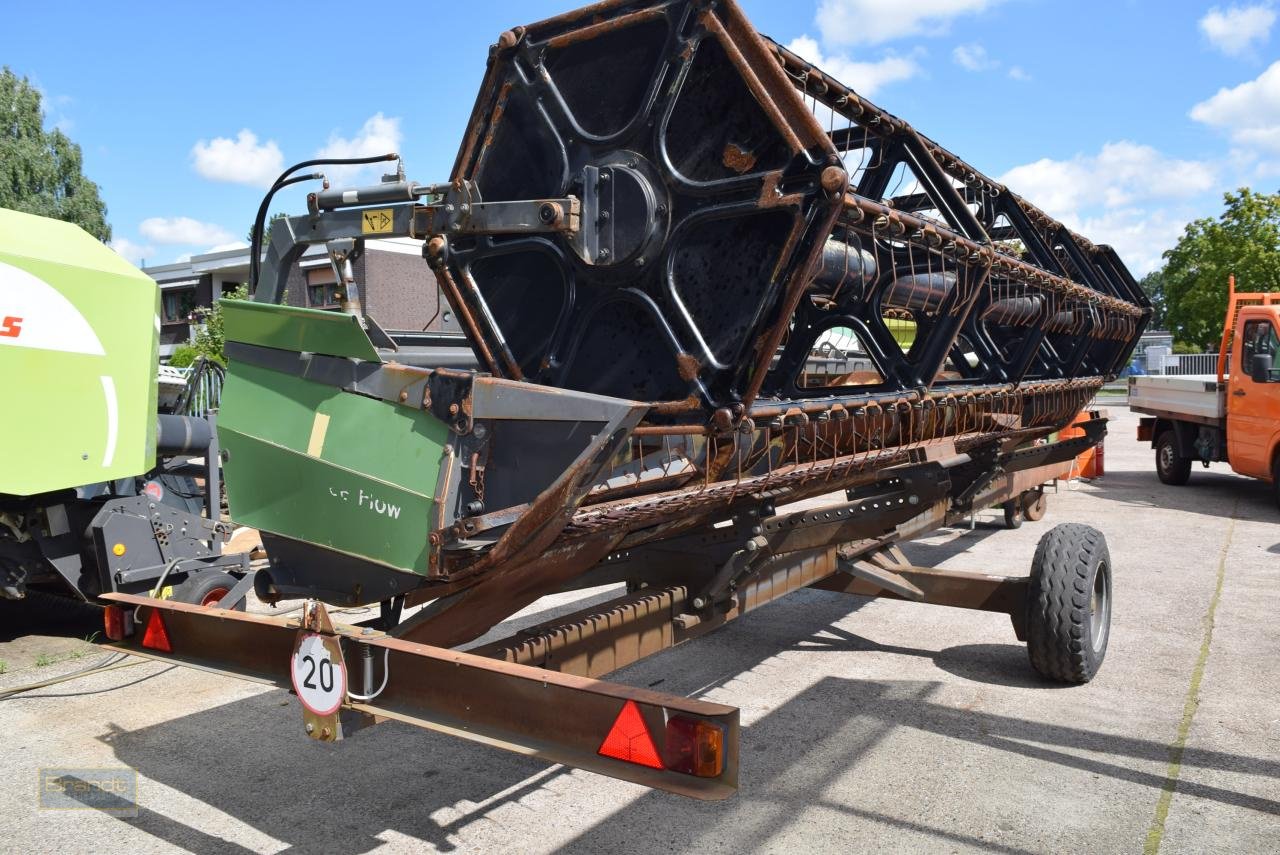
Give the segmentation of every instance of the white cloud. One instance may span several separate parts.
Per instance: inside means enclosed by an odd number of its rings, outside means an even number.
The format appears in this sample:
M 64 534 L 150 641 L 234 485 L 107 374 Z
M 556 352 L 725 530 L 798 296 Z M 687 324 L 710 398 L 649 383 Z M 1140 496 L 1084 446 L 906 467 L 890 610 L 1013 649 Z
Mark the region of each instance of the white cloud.
M 1187 198 L 1212 190 L 1216 185 L 1216 169 L 1206 162 L 1168 158 L 1152 147 L 1127 141 L 1105 143 L 1097 155 L 1079 154 L 1069 160 L 1044 159 L 1012 169 L 999 179 L 1017 193 L 1057 216 L 1100 203 L 1110 209 L 1156 199 Z
M 109 246 L 120 255 L 131 263 L 139 266 L 146 257 L 155 255 L 154 246 L 136 243 L 124 238 L 114 238 L 109 242 Z
M 788 44 L 787 48 L 860 94 L 869 97 L 888 84 L 913 78 L 923 71 L 916 59 L 918 53 L 907 56 L 888 54 L 877 61 L 870 62 L 856 61 L 846 56 L 824 56 L 816 40 L 808 36 L 801 36 Z
M 1007 75 L 1010 79 L 1021 82 L 1031 81 L 1031 77 L 1022 67 L 1014 65 L 1008 69 Z
M 952 19 L 963 15 L 980 13 L 998 4 L 1001 0 L 900 0 L 821 0 L 816 15 L 816 22 L 825 45 L 832 46 L 880 43 L 903 37 L 923 34 L 934 35 L 944 32 Z
M 1213 46 L 1223 53 L 1232 56 L 1247 54 L 1256 44 L 1260 45 L 1268 39 L 1270 30 L 1276 19 L 1276 13 L 1269 2 L 1264 4 L 1240 7 L 1232 6 L 1224 10 L 1214 6 L 1199 22 L 1199 27 Z
M 1208 99 L 1195 105 L 1190 112 L 1191 119 L 1228 132 L 1233 142 L 1241 146 L 1280 153 L 1280 61 L 1276 61 L 1256 79 L 1231 88 L 1224 88 Z
M 316 153 L 316 157 L 353 158 L 398 152 L 401 146 L 402 136 L 399 117 L 388 118 L 379 112 L 366 120 L 355 136 L 348 138 L 333 133 L 325 146 Z M 392 170 L 393 164 L 388 162 L 362 166 L 323 166 L 318 168 L 325 172 L 334 186 L 344 186 L 366 181 L 377 181 L 381 175 Z
M 1162 253 L 1173 247 L 1181 236 L 1188 222 L 1203 213 L 1191 208 L 1174 209 L 1158 209 L 1128 208 L 1109 211 L 1077 221 L 1066 221 L 1067 225 L 1096 243 L 1112 246 L 1134 275 L 1140 278 L 1163 265 Z
M 139 227 L 139 231 L 142 236 L 158 244 L 192 245 L 197 244 L 224 243 L 235 240 L 235 236 L 225 229 L 214 224 L 206 223 L 187 217 L 175 217 L 171 218 L 154 217 L 143 220 Z
M 975 43 L 957 45 L 952 52 L 952 59 L 964 69 L 975 72 L 993 69 L 999 66 L 999 62 L 989 57 L 986 50 L 981 44 Z
M 283 169 L 283 155 L 273 139 L 259 145 L 258 137 L 249 129 L 242 129 L 234 140 L 226 137 L 218 137 L 209 141 L 201 140 L 194 145 L 191 151 L 192 162 L 197 172 L 207 179 L 262 187 L 269 186 Z
M 1175 243 L 1186 222 L 1193 217 L 1192 200 L 1217 189 L 1217 168 L 1208 162 L 1170 158 L 1151 147 L 1127 141 L 1106 143 L 1096 155 L 1079 154 L 1068 160 L 1044 159 L 1009 170 L 997 180 L 1096 243 L 1112 245 L 1138 277 L 1159 266 L 1161 253 Z

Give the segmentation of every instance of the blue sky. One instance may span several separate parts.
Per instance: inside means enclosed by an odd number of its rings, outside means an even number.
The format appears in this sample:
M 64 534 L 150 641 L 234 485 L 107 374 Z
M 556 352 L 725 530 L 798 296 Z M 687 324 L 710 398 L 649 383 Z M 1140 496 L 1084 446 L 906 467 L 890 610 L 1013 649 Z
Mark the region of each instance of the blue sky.
M 1216 3 L 1191 0 L 822 0 L 741 0 L 757 29 L 781 41 L 1097 242 L 1112 243 L 1139 276 L 1156 266 L 1190 219 L 1219 212 L 1222 192 L 1244 185 L 1266 192 L 1280 191 L 1280 0 Z M 83 147 L 86 173 L 102 186 L 118 252 L 154 265 L 243 240 L 266 184 L 282 166 L 320 153 L 360 154 L 399 149 L 411 178 L 425 183 L 447 179 L 483 70 L 488 46 L 502 30 L 572 8 L 573 0 L 473 0 L 368 6 L 332 3 L 107 4 L 21 3 L 7 10 L 0 38 L 0 62 L 31 78 L 46 95 L 47 122 L 61 127 Z M 277 209 L 301 211 L 301 195 L 281 196 Z

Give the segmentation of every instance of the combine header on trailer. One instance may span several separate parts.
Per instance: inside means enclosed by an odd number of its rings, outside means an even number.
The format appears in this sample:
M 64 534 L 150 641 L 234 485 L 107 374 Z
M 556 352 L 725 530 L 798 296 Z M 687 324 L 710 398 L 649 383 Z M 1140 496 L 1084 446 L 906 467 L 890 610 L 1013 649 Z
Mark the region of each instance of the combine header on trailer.
M 703 633 L 802 586 L 1009 613 L 1037 671 L 1060 681 L 1090 680 L 1106 649 L 1111 576 L 1104 538 L 1090 528 L 1062 525 L 1046 535 L 1029 577 L 1007 578 L 913 567 L 895 544 L 994 504 L 1039 507 L 1039 487 L 1069 459 L 1102 439 L 1104 420 L 1085 420 L 1082 438 L 1055 439 L 1127 360 L 1151 310 L 1115 252 L 1091 243 L 793 53 L 758 35 L 733 2 L 607 2 L 503 34 L 495 46 L 449 183 L 418 185 L 398 171 L 376 186 L 312 192 L 306 214 L 277 221 L 252 303 L 224 303 L 230 367 L 218 424 L 232 516 L 261 530 L 272 564 L 257 574 L 258 596 L 383 606 L 377 625 L 335 628 L 317 601 L 296 622 L 119 596 L 148 635 L 160 624 L 167 652 L 118 624 L 122 647 L 294 686 L 307 707 L 307 733 L 330 740 L 357 724 L 393 717 L 695 796 L 724 797 L 736 787 L 737 710 L 590 680 Z M 416 237 L 481 366 L 478 372 L 415 364 L 361 309 L 350 262 L 364 237 Z M 615 601 L 465 652 L 454 651 L 546 594 L 624 582 L 629 592 Z M 311 244 L 325 244 L 345 291 L 347 314 L 281 306 L 290 267 Z M 799 510 L 783 505 L 842 493 Z

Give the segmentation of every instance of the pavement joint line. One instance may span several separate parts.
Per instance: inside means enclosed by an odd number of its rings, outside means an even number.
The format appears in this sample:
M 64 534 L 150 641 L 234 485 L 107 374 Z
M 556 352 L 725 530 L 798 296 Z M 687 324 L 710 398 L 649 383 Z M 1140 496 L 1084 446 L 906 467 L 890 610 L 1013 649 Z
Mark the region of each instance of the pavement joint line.
M 1144 855 L 1158 855 L 1173 796 L 1177 787 L 1186 743 L 1193 720 L 1199 704 L 1199 691 L 1210 650 L 1216 611 L 1223 587 L 1228 551 L 1233 537 L 1239 504 L 1238 498 L 1233 505 L 1218 562 L 1215 588 L 1202 622 L 1204 627 L 1201 646 L 1193 669 L 1184 704 L 1182 716 L 1174 739 L 1169 746 L 1169 761 L 1165 779 L 1147 835 L 1143 849 Z

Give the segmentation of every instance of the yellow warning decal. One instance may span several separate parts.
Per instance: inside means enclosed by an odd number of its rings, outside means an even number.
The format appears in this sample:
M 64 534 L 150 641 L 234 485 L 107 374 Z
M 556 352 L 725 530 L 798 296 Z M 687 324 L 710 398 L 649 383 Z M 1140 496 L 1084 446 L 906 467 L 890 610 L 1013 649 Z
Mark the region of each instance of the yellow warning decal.
M 361 221 L 363 234 L 370 234 L 389 233 L 393 231 L 394 219 L 392 209 L 371 209 L 363 212 Z

